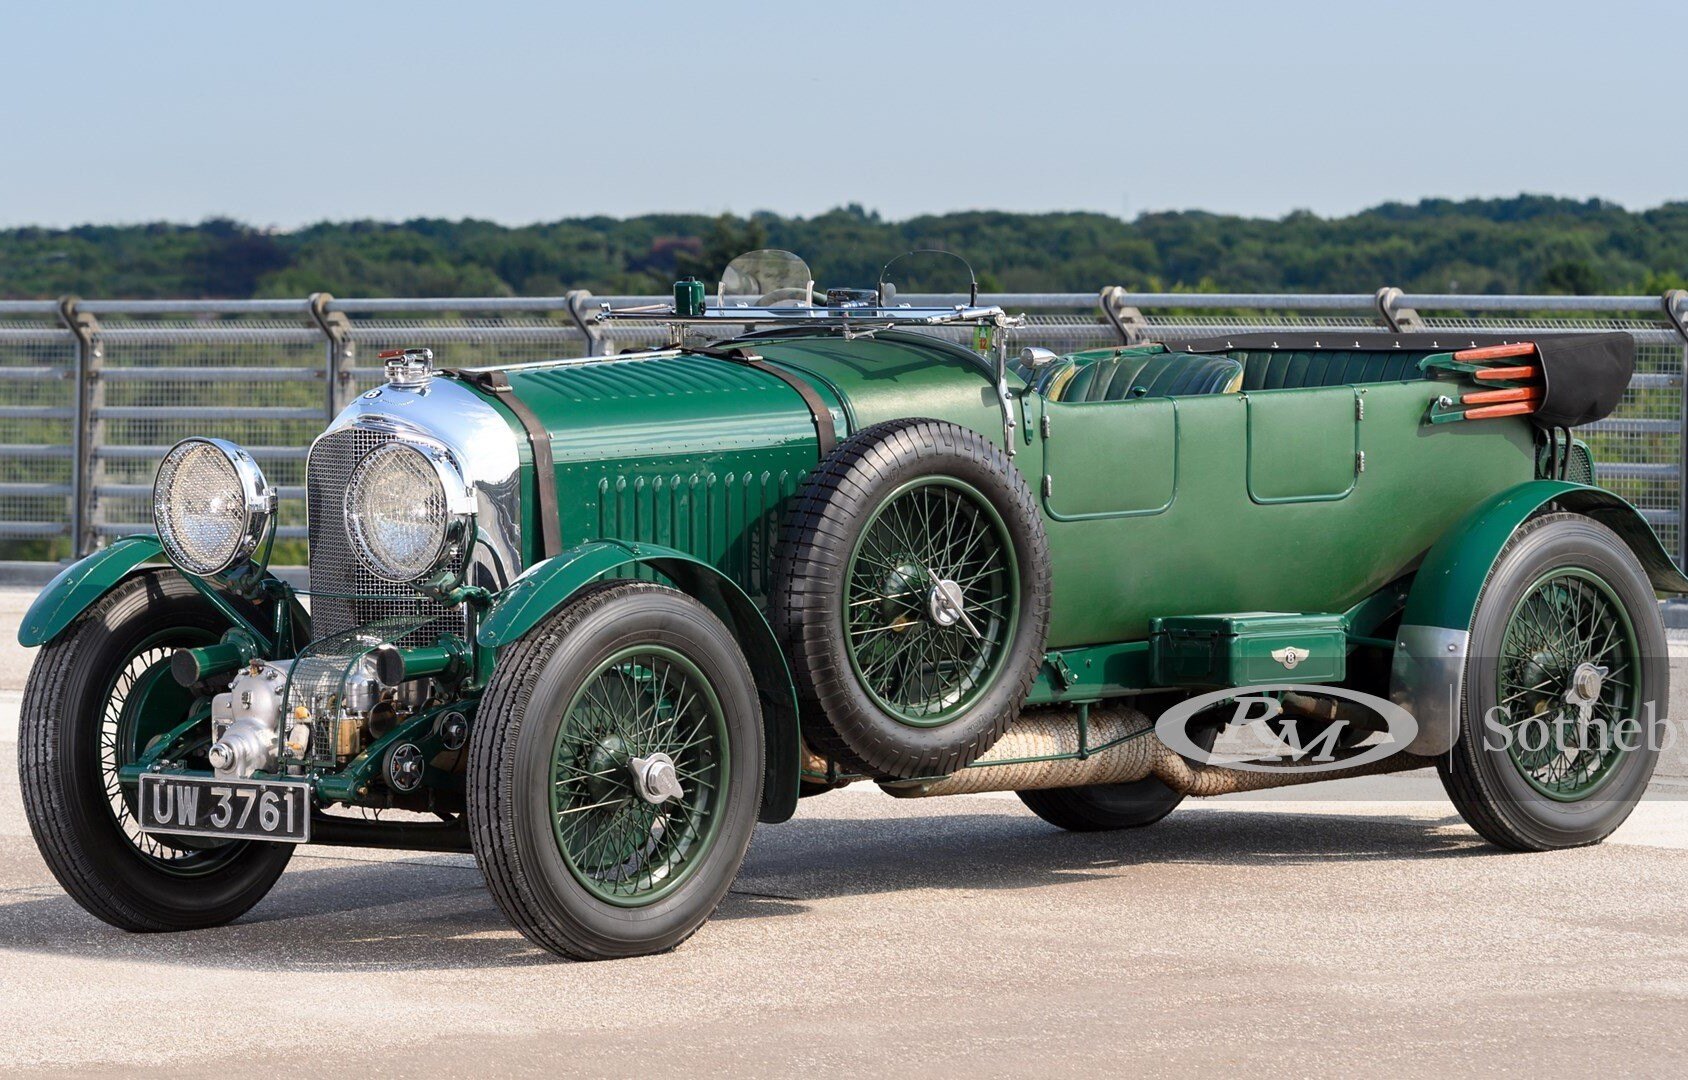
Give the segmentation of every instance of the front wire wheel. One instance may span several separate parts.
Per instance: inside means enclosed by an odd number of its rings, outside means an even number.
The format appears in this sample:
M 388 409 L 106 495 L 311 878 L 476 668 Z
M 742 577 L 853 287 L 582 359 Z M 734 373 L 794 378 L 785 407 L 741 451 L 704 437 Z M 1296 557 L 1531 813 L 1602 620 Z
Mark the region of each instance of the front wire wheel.
M 468 814 L 475 855 L 494 897 L 514 925 L 531 941 L 559 955 L 586 960 L 642 955 L 671 949 L 695 932 L 721 902 L 742 861 L 760 808 L 765 738 L 756 684 L 732 634 L 710 610 L 683 592 L 646 582 L 616 582 L 590 589 L 501 653 L 470 740 Z
M 698 667 L 676 650 L 652 646 L 635 646 L 609 657 L 582 685 L 558 729 L 549 790 L 558 846 L 570 869 L 583 886 L 605 902 L 634 906 L 648 903 L 679 886 L 705 858 L 718 830 L 720 798 L 729 776 L 730 742 L 721 705 Z
M 207 703 L 173 681 L 167 661 L 176 648 L 214 643 L 228 626 L 225 617 L 174 571 L 143 571 L 116 587 L 39 652 L 32 666 L 21 709 L 19 752 L 20 787 L 30 829 L 51 872 L 76 902 L 100 919 L 128 931 L 147 932 L 195 929 L 224 924 L 246 912 L 266 895 L 292 857 L 292 845 L 141 834 L 134 820 L 133 793 L 119 785 L 119 772 L 156 741 L 200 713 L 206 722 L 188 748 L 188 763 L 204 769 L 203 747 L 210 740 Z
M 113 820 L 136 852 L 166 874 L 189 877 L 214 871 L 242 850 L 249 841 L 143 833 L 135 815 L 136 791 L 122 787 L 119 770 L 137 760 L 153 743 L 190 716 L 197 704 L 204 713 L 203 702 L 196 703 L 191 692 L 177 683 L 169 667 L 174 650 L 214 643 L 218 638 L 195 627 L 179 627 L 154 633 L 137 645 L 127 661 L 122 661 L 103 696 L 104 710 L 99 723 L 99 772 Z M 188 752 L 201 759 L 189 762 L 201 768 L 210 768 L 202 753 L 209 744 L 208 713 L 206 730 Z

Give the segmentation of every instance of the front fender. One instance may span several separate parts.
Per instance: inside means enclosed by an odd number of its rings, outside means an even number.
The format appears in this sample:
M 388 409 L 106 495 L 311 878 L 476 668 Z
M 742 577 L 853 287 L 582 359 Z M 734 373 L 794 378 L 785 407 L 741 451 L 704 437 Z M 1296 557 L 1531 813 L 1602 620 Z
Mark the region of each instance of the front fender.
M 800 778 L 800 737 L 798 732 L 795 690 L 785 658 L 765 618 L 738 584 L 709 564 L 683 552 L 663 546 L 604 540 L 583 544 L 532 566 L 496 598 L 477 630 L 477 643 L 495 648 L 516 640 L 563 606 L 584 587 L 616 572 L 647 566 L 710 608 L 733 631 L 755 678 L 763 704 L 766 758 L 761 820 L 772 823 L 787 820 L 795 810 Z
M 1470 630 L 1478 599 L 1494 562 L 1517 529 L 1549 503 L 1591 517 L 1615 531 L 1633 550 L 1657 592 L 1688 593 L 1688 577 L 1677 567 L 1642 514 L 1622 498 L 1602 488 L 1538 479 L 1504 491 L 1472 509 L 1431 547 L 1415 577 L 1396 640 L 1391 676 L 1390 698 L 1410 712 L 1419 724 L 1418 734 L 1406 751 L 1426 756 L 1448 752 L 1457 741 L 1459 708 Z
M 19 643 L 27 647 L 43 645 L 57 637 L 84 611 L 142 564 L 162 558 L 162 545 L 155 536 L 142 535 L 122 538 L 74 563 L 58 573 L 39 593 L 22 619 L 18 634 Z

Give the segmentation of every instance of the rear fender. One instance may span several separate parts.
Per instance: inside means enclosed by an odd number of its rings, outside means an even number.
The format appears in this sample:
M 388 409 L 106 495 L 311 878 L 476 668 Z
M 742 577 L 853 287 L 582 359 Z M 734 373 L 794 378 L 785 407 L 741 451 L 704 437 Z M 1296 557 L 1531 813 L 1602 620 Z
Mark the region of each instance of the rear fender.
M 1432 755 L 1448 752 L 1457 741 L 1459 708 L 1471 626 L 1479 596 L 1496 559 L 1519 527 L 1551 503 L 1557 509 L 1583 514 L 1613 529 L 1635 553 L 1657 592 L 1688 593 L 1688 582 L 1641 513 L 1622 498 L 1601 488 L 1538 479 L 1504 491 L 1472 509 L 1431 547 L 1415 577 L 1396 640 L 1391 676 L 1390 697 L 1418 720 L 1418 735 L 1407 749 L 1411 754 Z
M 800 747 L 794 686 L 784 655 L 762 613 L 736 583 L 712 566 L 686 553 L 662 546 L 605 540 L 581 545 L 532 566 L 497 597 L 477 631 L 477 643 L 495 648 L 516 640 L 559 609 L 587 585 L 618 572 L 647 566 L 711 609 L 734 633 L 755 679 L 763 705 L 766 757 L 761 821 L 786 821 L 795 810 L 800 776 Z

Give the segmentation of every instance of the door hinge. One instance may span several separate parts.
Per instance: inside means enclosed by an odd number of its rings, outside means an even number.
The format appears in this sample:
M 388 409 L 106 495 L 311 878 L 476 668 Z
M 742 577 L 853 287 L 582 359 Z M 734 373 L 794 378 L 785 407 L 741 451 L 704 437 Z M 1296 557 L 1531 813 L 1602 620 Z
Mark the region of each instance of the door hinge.
M 1365 419 L 1365 405 L 1364 398 L 1357 395 L 1355 399 L 1355 416 L 1357 422 Z
M 1366 456 L 1364 451 L 1361 451 L 1356 454 L 1356 474 L 1364 473 L 1366 466 Z
M 1043 438 L 1048 439 L 1051 433 L 1051 417 L 1046 413 L 1041 416 L 1040 423 L 1040 430 Z
M 1051 497 L 1053 493 L 1053 476 L 1047 474 L 1043 477 L 1042 488 L 1042 493 L 1045 498 Z

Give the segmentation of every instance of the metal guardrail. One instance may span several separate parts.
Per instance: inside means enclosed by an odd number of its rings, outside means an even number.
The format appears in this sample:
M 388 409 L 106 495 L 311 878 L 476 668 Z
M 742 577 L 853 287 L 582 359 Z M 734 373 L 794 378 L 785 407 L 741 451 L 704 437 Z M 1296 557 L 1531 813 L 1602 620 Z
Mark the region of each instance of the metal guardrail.
M 622 306 L 662 302 L 654 296 L 599 297 L 579 290 L 560 296 L 519 298 L 339 299 L 321 293 L 300 299 L 0 301 L 0 558 L 58 559 L 84 553 L 112 537 L 150 527 L 150 482 L 158 461 L 173 442 L 192 433 L 228 437 L 248 447 L 282 491 L 281 538 L 304 538 L 304 453 L 325 422 L 380 374 L 358 358 L 389 348 L 427 345 L 444 365 L 525 361 L 610 352 L 656 344 L 659 327 L 599 326 L 588 317 L 604 302 Z M 1601 480 L 1641 508 L 1674 553 L 1688 554 L 1688 530 L 1684 530 L 1688 296 L 1480 296 L 1406 293 L 1389 287 L 1372 294 L 1136 293 L 1112 286 L 1095 293 L 995 293 L 978 299 L 1031 317 L 1014 341 L 1067 351 L 1144 340 L 1176 341 L 1222 333 L 1277 330 L 1626 331 L 1637 340 L 1637 373 L 1614 416 L 1578 430 L 1593 446 Z M 961 296 L 921 294 L 898 297 L 916 306 L 960 303 Z

